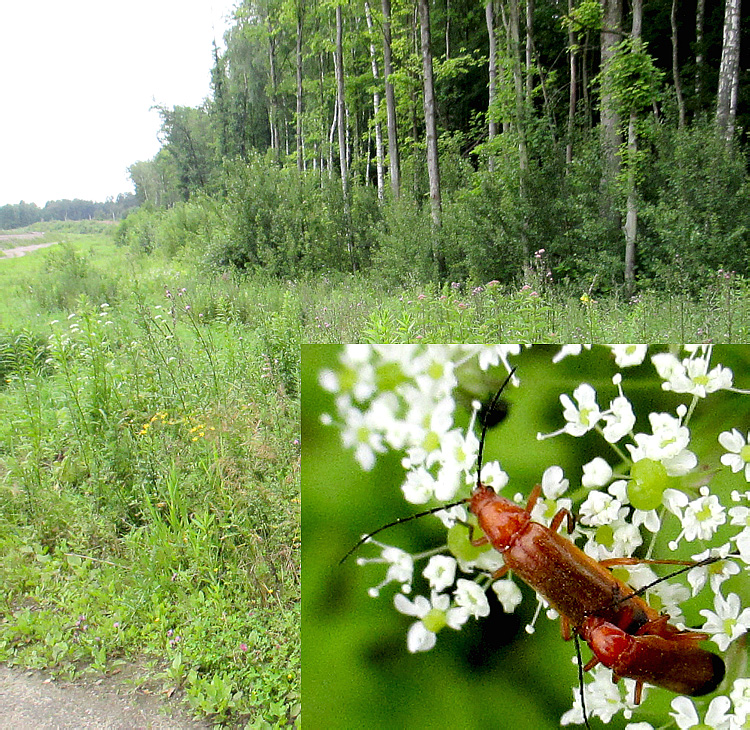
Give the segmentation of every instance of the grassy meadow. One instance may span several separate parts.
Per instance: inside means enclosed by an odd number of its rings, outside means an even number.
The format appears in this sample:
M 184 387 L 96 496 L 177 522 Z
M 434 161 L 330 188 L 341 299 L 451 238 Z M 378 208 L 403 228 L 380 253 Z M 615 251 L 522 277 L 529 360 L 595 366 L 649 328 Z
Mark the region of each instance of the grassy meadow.
M 51 226 L 44 237 L 61 243 L 20 258 L 0 261 L 0 413 L 0 583 L 0 661 L 67 677 L 127 671 L 152 691 L 182 697 L 196 715 L 230 727 L 267 728 L 296 724 L 300 711 L 300 655 L 299 380 L 297 343 L 281 337 L 259 313 L 252 323 L 238 320 L 194 278 L 177 269 L 129 259 L 101 229 L 81 234 L 79 227 Z
M 633 300 L 542 287 L 533 277 L 513 291 L 499 286 L 392 287 L 365 277 L 316 277 L 293 282 L 207 270 L 193 253 L 168 259 L 116 246 L 109 223 L 37 225 L 45 237 L 32 241 L 0 241 L 0 247 L 55 241 L 57 245 L 0 263 L 0 518 L 0 661 L 66 676 L 117 672 L 127 664 L 151 690 L 181 697 L 197 715 L 229 727 L 266 728 L 300 724 L 300 344 L 355 342 L 554 342 L 747 341 L 750 328 L 750 291 L 742 278 L 719 278 L 699 296 L 643 292 Z

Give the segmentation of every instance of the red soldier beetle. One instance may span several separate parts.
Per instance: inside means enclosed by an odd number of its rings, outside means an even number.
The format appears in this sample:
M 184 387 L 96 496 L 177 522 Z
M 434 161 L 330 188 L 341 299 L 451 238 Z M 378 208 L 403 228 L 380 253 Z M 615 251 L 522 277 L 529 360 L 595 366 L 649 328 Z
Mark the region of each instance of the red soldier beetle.
M 478 449 L 476 484 L 470 497 L 396 520 L 365 536 L 342 558 L 341 563 L 362 544 L 384 529 L 453 507 L 468 504 L 484 535 L 470 542 L 475 546 L 489 544 L 503 555 L 504 565 L 492 575 L 495 580 L 511 572 L 532 588 L 560 615 L 563 638 L 581 636 L 589 645 L 595 657 L 579 670 L 586 671 L 599 663 L 613 670 L 613 679 L 630 678 L 636 680 L 635 703 L 640 703 L 643 682 L 694 696 L 712 692 L 724 677 L 724 664 L 720 657 L 697 646 L 697 642 L 707 638 L 706 634 L 680 629 L 668 623 L 669 616 L 653 609 L 640 595 L 653 584 L 636 591 L 613 575 L 607 568 L 616 565 L 632 565 L 641 563 L 683 565 L 686 569 L 715 562 L 720 558 L 708 558 L 702 561 L 654 560 L 626 557 L 597 561 L 559 533 L 564 520 L 570 533 L 574 528 L 574 517 L 568 509 L 559 509 L 548 527 L 531 519 L 531 513 L 541 493 L 540 484 L 534 487 L 524 507 L 502 496 L 481 482 L 482 455 L 487 429 L 484 423 Z M 512 370 L 490 404 L 490 410 L 514 374 Z M 589 727 L 584 704 L 584 723 Z
M 662 617 L 664 635 L 657 632 L 631 635 L 599 616 L 589 616 L 579 630 L 580 635 L 588 644 L 595 656 L 582 670 L 587 671 L 600 662 L 613 671 L 613 682 L 623 677 L 636 680 L 635 704 L 639 703 L 644 682 L 681 694 L 692 696 L 701 696 L 714 691 L 723 679 L 725 672 L 724 662 L 720 657 L 697 646 L 698 642 L 709 638 L 707 634 L 693 631 L 681 631 L 666 623 L 668 616 Z

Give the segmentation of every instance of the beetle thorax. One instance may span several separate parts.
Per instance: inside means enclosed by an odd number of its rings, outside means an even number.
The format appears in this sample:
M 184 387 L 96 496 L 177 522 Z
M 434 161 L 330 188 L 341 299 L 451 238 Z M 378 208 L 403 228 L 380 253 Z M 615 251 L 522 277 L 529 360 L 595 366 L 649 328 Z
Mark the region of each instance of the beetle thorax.
M 496 550 L 502 551 L 507 550 L 523 531 L 530 520 L 530 515 L 526 510 L 507 499 L 498 495 L 493 489 L 484 485 L 479 485 L 472 494 L 471 503 L 471 512 L 476 515 L 480 527 Z

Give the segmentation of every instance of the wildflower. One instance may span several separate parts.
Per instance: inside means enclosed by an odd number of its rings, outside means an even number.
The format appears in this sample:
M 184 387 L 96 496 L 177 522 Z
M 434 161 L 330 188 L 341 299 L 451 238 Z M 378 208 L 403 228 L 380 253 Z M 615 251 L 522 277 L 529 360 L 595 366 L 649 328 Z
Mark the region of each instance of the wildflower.
M 697 357 L 686 358 L 680 361 L 672 353 L 660 353 L 652 357 L 652 361 L 663 381 L 662 389 L 679 393 L 688 393 L 704 399 L 707 394 L 718 390 L 731 388 L 733 375 L 731 370 L 718 365 L 708 372 L 710 350 L 706 357 Z
M 721 463 L 730 467 L 734 474 L 744 469 L 744 476 L 746 481 L 750 482 L 750 445 L 747 444 L 750 439 L 750 431 L 746 441 L 741 432 L 735 428 L 730 431 L 726 431 L 721 433 L 718 438 L 719 442 L 729 453 L 721 455 Z
M 521 591 L 514 581 L 506 579 L 496 581 L 492 584 L 492 588 L 501 604 L 505 613 L 513 613 L 515 609 L 521 602 L 523 597 Z
M 431 558 L 423 573 L 428 580 L 432 589 L 438 592 L 444 590 L 454 583 L 457 563 L 455 559 L 451 557 L 443 555 L 436 555 Z
M 355 408 L 350 408 L 348 415 L 348 428 L 342 432 L 342 440 L 345 446 L 355 446 L 355 458 L 365 471 L 371 470 L 375 463 L 375 452 L 381 452 L 385 451 L 382 441 L 382 436 L 376 430 L 368 418 Z
M 430 650 L 436 644 L 436 633 L 446 626 L 456 629 L 460 628 L 468 618 L 468 614 L 464 608 L 451 607 L 450 598 L 446 595 L 433 591 L 429 600 L 423 596 L 416 596 L 413 602 L 401 593 L 396 594 L 394 598 L 394 604 L 397 611 L 406 615 L 414 616 L 421 619 L 411 625 L 407 633 L 407 649 L 413 653 Z
M 596 393 L 593 387 L 587 383 L 583 383 L 574 390 L 573 396 L 577 402 L 577 406 L 567 394 L 560 394 L 560 401 L 564 407 L 563 415 L 567 422 L 564 428 L 547 436 L 537 435 L 538 439 L 551 437 L 563 432 L 567 433 L 573 436 L 580 436 L 592 429 L 601 418 L 601 414 L 596 401 Z
M 368 594 L 372 597 L 377 597 L 384 586 L 391 582 L 400 582 L 402 592 L 410 592 L 414 568 L 412 556 L 398 548 L 384 545 L 372 539 L 368 541 L 382 548 L 381 556 L 377 558 L 358 558 L 357 565 L 381 563 L 389 564 L 385 579 L 379 584 L 369 589 Z
M 604 723 L 608 723 L 616 715 L 621 711 L 630 712 L 631 705 L 626 698 L 632 697 L 634 680 L 626 680 L 622 683 L 614 684 L 611 677 L 611 671 L 600 664 L 595 667 L 590 673 L 591 680 L 584 685 L 584 693 L 588 717 L 599 717 Z M 561 718 L 561 725 L 583 724 L 583 713 L 579 688 L 575 687 L 573 691 L 574 700 L 572 709 L 567 711 Z M 624 683 L 624 696 L 622 688 Z
M 563 345 L 560 351 L 553 357 L 552 362 L 557 363 L 569 355 L 578 356 L 584 349 L 591 350 L 591 344 L 583 345 L 574 345 Z
M 683 528 L 677 539 L 669 544 L 673 550 L 682 537 L 691 542 L 697 539 L 705 540 L 713 536 L 719 526 L 726 522 L 725 509 L 716 495 L 710 495 L 704 486 L 701 490 L 701 496 L 687 504 L 684 511 L 680 516 Z
M 729 726 L 729 718 L 725 715 L 730 706 L 730 699 L 725 696 L 718 696 L 711 701 L 703 721 L 701 719 L 692 700 L 684 696 L 673 698 L 671 705 L 674 711 L 669 713 L 675 720 L 679 730 L 685 730 L 699 725 L 717 730 L 727 730 Z
M 732 689 L 729 694 L 735 709 L 735 714 L 739 722 L 741 727 L 745 725 L 747 719 L 750 714 L 750 679 L 746 678 L 739 678 L 734 681 Z
M 605 424 L 602 430 L 603 437 L 610 443 L 616 443 L 621 440 L 624 436 L 631 432 L 635 424 L 636 420 L 630 401 L 624 396 L 621 385 L 621 376 L 619 373 L 612 378 L 614 384 L 617 385 L 620 395 L 611 401 L 609 409 L 601 414 Z
M 586 525 L 597 526 L 608 524 L 617 520 L 621 513 L 626 511 L 618 500 L 609 494 L 598 491 L 591 491 L 580 507 L 579 514 L 581 523 Z
M 739 573 L 739 567 L 733 561 L 721 561 L 705 565 L 699 565 L 689 571 L 687 575 L 688 582 L 691 586 L 693 596 L 697 595 L 709 580 L 711 591 L 715 594 L 719 592 L 720 585 L 732 575 Z M 730 550 L 730 545 L 726 544 L 721 548 L 715 551 L 708 549 L 698 554 L 690 556 L 698 563 L 706 559 L 713 554 L 719 557 L 726 558 Z
M 665 468 L 669 476 L 678 476 L 686 474 L 697 465 L 697 456 L 687 449 L 690 442 L 690 433 L 688 428 L 682 425 L 680 418 L 676 418 L 666 413 L 650 413 L 649 418 L 652 428 L 653 435 L 638 433 L 634 437 L 637 446 L 626 445 L 634 462 L 644 459 L 660 462 Z
M 573 436 L 581 435 L 592 428 L 599 420 L 600 414 L 596 399 L 596 391 L 589 385 L 584 383 L 575 390 L 573 395 L 579 405 L 577 409 L 568 396 L 564 394 L 559 397 L 565 408 L 563 415 L 569 423 L 565 430 Z
M 747 631 L 750 626 L 750 607 L 740 611 L 741 606 L 739 596 L 735 593 L 730 593 L 725 600 L 721 593 L 716 593 L 714 601 L 715 612 L 704 609 L 699 612 L 707 619 L 701 630 L 711 635 L 711 640 L 718 646 L 721 651 L 725 651 L 730 643 Z
M 457 605 L 465 610 L 467 614 L 477 618 L 483 617 L 489 615 L 490 609 L 485 592 L 476 582 L 463 579 L 459 579 L 456 584 L 455 600 Z
M 612 469 L 608 463 L 602 457 L 597 457 L 583 466 L 582 485 L 586 487 L 600 487 L 606 485 L 610 480 L 613 474 Z
M 619 368 L 640 365 L 644 360 L 649 346 L 645 344 L 614 344 L 610 346 L 615 357 L 615 362 Z

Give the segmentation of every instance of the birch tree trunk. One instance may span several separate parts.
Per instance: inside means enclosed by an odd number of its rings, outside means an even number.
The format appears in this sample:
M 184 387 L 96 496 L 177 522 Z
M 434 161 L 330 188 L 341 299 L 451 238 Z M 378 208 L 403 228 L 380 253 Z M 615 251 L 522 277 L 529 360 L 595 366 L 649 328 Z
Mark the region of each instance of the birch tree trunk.
M 533 25 L 535 0 L 526 0 L 526 42 L 525 55 L 526 77 L 526 98 L 530 104 L 532 98 L 534 78 L 533 69 Z
M 391 78 L 393 72 L 391 44 L 391 0 L 382 0 L 384 48 L 384 73 L 386 100 L 388 141 L 389 153 L 389 168 L 392 192 L 395 199 L 399 199 L 401 182 L 400 177 L 400 164 L 397 131 L 397 125 L 395 93 Z
M 445 11 L 446 16 L 445 25 L 445 54 L 446 60 L 450 60 L 450 29 L 451 25 L 450 21 L 451 15 L 451 11 L 450 0 L 446 0 Z
M 699 104 L 702 93 L 702 84 L 704 61 L 704 28 L 705 6 L 705 0 L 697 0 L 696 17 L 696 51 L 695 62 L 696 66 L 695 79 L 695 89 L 697 98 Z
M 296 122 L 297 166 L 299 171 L 303 170 L 305 165 L 304 156 L 303 123 L 302 117 L 303 111 L 303 74 L 302 41 L 304 10 L 304 2 L 301 0 L 297 0 L 296 10 L 297 14 L 296 61 Z
M 436 118 L 431 43 L 429 0 L 418 0 L 421 36 L 421 50 L 423 66 L 424 109 L 427 158 L 432 222 L 435 230 L 439 229 L 441 225 L 442 211 Z M 441 281 L 446 274 L 444 259 L 438 250 L 433 238 L 433 255 L 438 267 L 438 276 Z
M 521 63 L 520 34 L 520 21 L 519 0 L 510 0 L 509 15 L 509 29 L 515 97 L 515 117 L 516 131 L 518 135 L 519 157 L 519 162 L 521 173 L 521 183 L 523 187 L 528 168 L 528 159 L 525 132 L 525 105 L 523 79 Z
M 638 218 L 636 179 L 636 160 L 638 149 L 638 144 L 636 131 L 637 113 L 631 109 L 628 128 L 627 161 L 628 165 L 626 217 L 624 230 L 625 236 L 625 286 L 627 295 L 633 293 L 635 279 L 634 275 Z M 633 0 L 632 12 L 633 22 L 631 36 L 635 43 L 634 48 L 638 48 L 640 43 L 642 28 L 642 6 L 643 0 Z
M 728 141 L 733 137 L 735 124 L 739 73 L 740 29 L 740 0 L 726 0 L 724 22 L 723 43 L 718 86 L 716 120 L 718 128 Z
M 602 178 L 602 214 L 608 218 L 615 219 L 610 193 L 610 187 L 619 174 L 620 164 L 618 154 L 620 143 L 620 118 L 615 106 L 615 100 L 605 83 L 601 91 L 600 114 L 601 136 L 602 150 L 605 162 Z M 601 68 L 604 73 L 614 53 L 614 48 L 621 39 L 620 35 L 622 20 L 622 0 L 603 0 L 604 9 L 603 26 L 601 33 Z
M 495 112 L 494 108 L 497 92 L 497 39 L 495 28 L 494 0 L 487 0 L 485 7 L 485 14 L 489 40 L 489 84 L 488 89 L 489 93 L 488 112 L 488 137 L 491 142 L 497 134 L 497 122 L 494 116 Z M 488 170 L 494 171 L 494 156 L 490 155 L 488 162 Z
M 421 51 L 423 66 L 423 76 L 425 129 L 427 152 L 427 160 L 432 218 L 434 225 L 439 227 L 441 222 L 441 203 L 440 182 L 434 90 L 430 24 L 429 0 L 418 0 L 419 4 L 421 39 Z
M 678 107 L 678 126 L 681 130 L 685 125 L 685 105 L 683 95 L 679 69 L 678 48 L 677 17 L 677 0 L 672 0 L 670 19 L 671 24 L 673 80 L 675 89 Z
M 336 109 L 337 119 L 340 172 L 344 204 L 345 223 L 347 231 L 347 245 L 352 271 L 356 270 L 353 247 L 350 231 L 350 214 L 348 168 L 346 136 L 346 120 L 344 74 L 343 63 L 343 28 L 342 9 L 339 3 L 335 10 L 336 22 L 336 41 L 334 57 L 335 74 L 337 87 Z
M 566 159 L 566 164 L 571 165 L 573 158 L 573 139 L 577 99 L 577 76 L 575 46 L 576 40 L 572 24 L 568 28 L 569 70 L 569 104 L 567 128 Z M 568 0 L 568 14 L 571 15 L 573 10 L 573 0 Z
M 276 64 L 276 39 L 274 26 L 270 16 L 267 21 L 268 26 L 269 48 L 269 62 L 271 82 L 271 96 L 269 108 L 269 119 L 271 138 L 271 147 L 276 153 L 277 163 L 280 163 L 280 156 L 281 148 L 279 122 L 278 79 Z
M 373 93 L 373 104 L 375 120 L 376 167 L 378 198 L 382 201 L 384 194 L 384 152 L 383 145 L 382 126 L 379 118 L 380 100 L 380 93 L 377 89 L 377 83 L 379 79 L 379 72 L 373 38 L 373 27 L 372 16 L 369 1 L 365 0 L 365 7 L 366 20 L 370 37 L 369 47 L 371 59 L 371 64 L 373 76 L 376 83 L 376 89 Z

